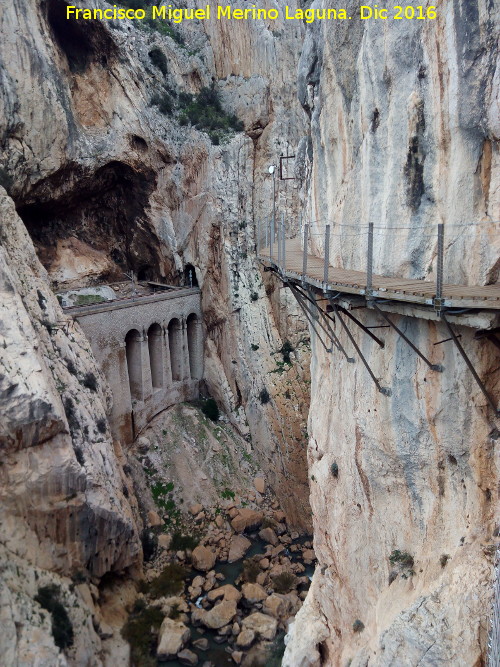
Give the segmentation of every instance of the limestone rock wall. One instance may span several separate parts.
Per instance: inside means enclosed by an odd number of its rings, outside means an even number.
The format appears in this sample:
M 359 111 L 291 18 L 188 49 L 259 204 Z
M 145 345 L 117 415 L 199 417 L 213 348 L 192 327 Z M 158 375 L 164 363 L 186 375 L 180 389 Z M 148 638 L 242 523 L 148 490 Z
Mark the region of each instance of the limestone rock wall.
M 305 116 L 296 98 L 295 71 L 303 30 L 300 24 L 282 41 L 271 31 L 285 28 L 259 23 L 230 30 L 199 24 L 182 28 L 185 44 L 128 22 L 67 24 L 63 0 L 20 0 L 0 8 L 0 170 L 1 198 L 0 253 L 2 272 L 1 362 L 2 416 L 0 421 L 2 541 L 9 553 L 57 578 L 67 588 L 67 577 L 83 569 L 98 581 L 105 573 L 130 571 L 141 566 L 139 534 L 143 526 L 126 472 L 125 443 L 111 441 L 107 417 L 112 398 L 79 325 L 68 328 L 52 289 L 122 279 L 129 269 L 148 278 L 180 282 L 186 263 L 194 265 L 203 295 L 206 347 L 206 385 L 248 445 L 253 459 L 281 500 L 291 525 L 303 530 L 310 528 L 305 440 L 308 403 L 308 337 L 295 312 L 286 315 L 277 284 L 263 279 L 253 254 L 257 218 L 269 215 L 272 185 L 267 169 L 305 132 Z M 160 112 L 154 95 L 196 93 L 215 81 L 226 111 L 240 116 L 245 128 L 216 147 L 205 133 L 179 123 L 178 115 Z M 17 602 L 26 595 L 35 613 L 34 588 L 9 576 L 5 617 L 11 623 L 38 617 Z M 98 664 L 99 638 L 82 634 L 84 655 L 70 654 L 73 664 Z M 63 663 L 51 640 L 49 624 L 43 621 L 37 645 L 49 646 L 45 664 Z M 299 206 L 296 188 L 278 188 L 278 201 L 292 214 Z M 4 637 L 8 651 L 21 663 L 25 657 L 23 644 L 11 633 Z M 149 52 L 155 48 L 162 50 L 169 66 L 166 74 L 153 64 Z M 288 337 L 294 348 L 291 365 L 284 364 L 279 350 Z M 96 0 L 75 3 L 80 7 L 103 6 Z M 259 398 L 265 388 L 270 401 Z
M 393 390 L 391 398 L 379 394 L 359 360 L 351 365 L 337 355 L 328 355 L 313 339 L 308 454 L 317 566 L 310 592 L 290 632 L 283 664 L 289 667 L 320 665 L 481 665 L 485 657 L 489 607 L 492 593 L 492 547 L 498 539 L 498 422 L 452 343 L 433 345 L 448 336 L 443 324 L 393 315 L 395 321 L 428 358 L 446 367 L 442 374 L 432 372 L 391 329 L 379 329 L 386 348 L 382 350 L 359 330 L 353 332 L 381 384 Z M 361 225 L 376 223 L 375 272 L 435 279 L 435 223 L 445 222 L 447 280 L 486 284 L 498 281 L 498 225 L 461 226 L 466 222 L 499 221 L 498 160 L 498 53 L 491 2 L 441 2 L 436 21 L 352 22 L 313 28 L 307 32 L 299 68 L 299 95 L 310 117 L 307 199 L 308 215 L 316 236 L 312 245 L 321 253 L 325 221 L 339 237 L 332 239 L 331 256 L 344 265 L 364 269 L 366 243 Z M 499 398 L 498 349 L 473 339 L 474 330 L 458 326 L 461 341 L 495 400 Z M 382 324 L 375 312 L 358 310 L 356 314 L 368 326 Z M 393 555 L 396 549 L 414 558 L 405 565 Z M 340 329 L 341 340 L 351 348 Z

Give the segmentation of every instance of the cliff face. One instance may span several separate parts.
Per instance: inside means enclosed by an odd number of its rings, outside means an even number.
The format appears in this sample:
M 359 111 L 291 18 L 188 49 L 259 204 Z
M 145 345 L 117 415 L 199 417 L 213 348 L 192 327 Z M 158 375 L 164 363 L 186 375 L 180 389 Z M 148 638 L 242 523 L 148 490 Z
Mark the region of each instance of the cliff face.
M 305 116 L 296 98 L 294 75 L 303 30 L 299 25 L 285 41 L 278 38 L 284 27 L 259 23 L 226 29 L 223 24 L 186 26 L 167 35 L 126 22 L 65 22 L 63 0 L 18 1 L 0 8 L 0 69 L 2 80 L 0 103 L 1 207 L 0 246 L 2 273 L 2 396 L 1 445 L 2 563 L 16 558 L 18 577 L 7 573 L 2 584 L 2 614 L 12 631 L 5 638 L 11 660 L 29 660 L 27 642 L 12 630 L 17 624 L 29 634 L 38 623 L 33 598 L 39 585 L 56 582 L 71 601 L 70 577 L 83 570 L 97 583 L 104 574 L 138 570 L 142 557 L 139 534 L 143 527 L 126 464 L 126 443 L 112 442 L 106 418 L 112 398 L 78 324 L 69 327 L 52 289 L 119 280 L 132 269 L 139 277 L 180 283 L 187 263 L 193 265 L 203 294 L 206 387 L 224 409 L 232 425 L 247 442 L 248 451 L 280 500 L 292 527 L 310 529 L 305 451 L 309 351 L 306 331 L 271 279 L 264 283 L 253 254 L 257 219 L 268 216 L 273 189 L 267 168 L 286 147 L 296 145 L 305 127 Z M 243 132 L 229 132 L 214 142 L 190 125 L 181 125 L 177 109 L 181 94 L 194 95 L 215 82 L 225 113 L 237 115 L 244 123 Z M 88 618 L 94 603 L 85 587 L 86 630 L 81 632 L 70 659 L 76 664 L 99 664 L 100 639 Z M 46 646 L 45 665 L 60 660 L 46 621 L 37 631 L 36 646 Z M 277 198 L 290 214 L 298 208 L 291 191 L 278 191 Z M 290 366 L 282 363 L 281 347 L 287 338 L 296 349 Z M 159 66 L 150 54 L 156 50 L 165 55 Z M 78 7 L 99 7 L 102 2 L 77 2 Z M 289 494 L 290 477 L 294 479 L 296 494 Z M 270 402 L 258 398 L 266 388 Z
M 449 336 L 443 324 L 394 315 L 394 320 L 427 357 L 445 367 L 443 374 L 432 372 L 393 330 L 379 329 L 386 348 L 382 350 L 356 327 L 354 334 L 380 383 L 393 391 L 389 398 L 378 393 L 361 363 L 350 364 L 313 341 L 308 454 L 316 554 L 319 562 L 308 597 L 289 635 L 284 665 L 480 665 L 485 653 L 492 579 L 491 556 L 498 514 L 498 423 L 453 344 L 433 345 Z M 353 22 L 308 30 L 299 68 L 299 95 L 310 116 L 309 217 L 313 221 L 313 248 L 323 253 L 322 237 L 326 220 L 332 225 L 331 263 L 361 270 L 366 266 L 366 224 L 375 222 L 375 273 L 435 280 L 436 222 L 445 222 L 445 280 L 484 285 L 498 281 L 499 240 L 496 225 L 463 223 L 499 220 L 498 153 L 499 126 L 497 53 L 492 3 L 451 2 L 440 5 L 436 21 Z M 498 349 L 473 339 L 474 329 L 457 327 L 463 345 L 496 401 L 499 395 Z M 356 310 L 356 314 L 368 327 L 383 323 L 374 311 Z

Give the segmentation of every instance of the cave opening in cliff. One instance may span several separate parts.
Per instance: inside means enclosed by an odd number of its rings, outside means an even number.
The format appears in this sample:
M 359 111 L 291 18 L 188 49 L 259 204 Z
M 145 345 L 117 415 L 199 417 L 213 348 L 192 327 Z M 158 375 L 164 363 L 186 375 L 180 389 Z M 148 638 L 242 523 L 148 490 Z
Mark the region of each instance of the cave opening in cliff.
M 148 280 L 157 276 L 152 267 L 159 266 L 158 244 L 148 225 L 149 197 L 155 186 L 155 176 L 152 170 L 144 168 L 137 170 L 124 162 L 112 161 L 90 173 L 78 165 L 71 164 L 36 184 L 29 193 L 16 202 L 19 215 L 23 220 L 36 248 L 38 256 L 48 271 L 55 287 L 70 288 L 122 280 L 125 273 L 133 271 Z
M 54 40 L 66 58 L 70 71 L 76 74 L 81 73 L 88 69 L 92 62 L 98 62 L 103 66 L 107 66 L 111 57 L 116 53 L 116 47 L 113 41 L 99 21 L 84 22 L 78 21 L 73 18 L 67 18 L 67 10 L 68 4 L 62 0 L 48 0 L 47 5 L 47 18 Z
M 186 264 L 184 271 L 184 285 L 192 287 L 197 287 L 199 286 L 195 268 L 192 264 Z

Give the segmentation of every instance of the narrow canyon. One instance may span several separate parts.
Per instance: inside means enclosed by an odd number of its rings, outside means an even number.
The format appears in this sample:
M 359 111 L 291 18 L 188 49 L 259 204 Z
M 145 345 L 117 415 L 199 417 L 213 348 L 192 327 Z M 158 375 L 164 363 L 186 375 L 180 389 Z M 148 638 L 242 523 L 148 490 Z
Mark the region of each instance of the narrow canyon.
M 360 4 L 345 0 L 345 18 L 322 19 L 325 2 L 265 2 L 277 17 L 172 20 L 152 17 L 153 0 L 13 0 L 0 7 L 0 662 L 7 667 L 223 666 L 264 667 L 494 667 L 500 655 L 498 560 L 499 543 L 500 443 L 500 89 L 498 7 L 493 0 L 453 0 L 404 6 L 401 19 L 360 18 Z M 91 10 L 127 9 L 129 18 L 67 18 L 69 7 Z M 205 11 L 206 3 L 184 0 L 173 8 Z M 232 10 L 248 8 L 246 0 L 236 0 Z

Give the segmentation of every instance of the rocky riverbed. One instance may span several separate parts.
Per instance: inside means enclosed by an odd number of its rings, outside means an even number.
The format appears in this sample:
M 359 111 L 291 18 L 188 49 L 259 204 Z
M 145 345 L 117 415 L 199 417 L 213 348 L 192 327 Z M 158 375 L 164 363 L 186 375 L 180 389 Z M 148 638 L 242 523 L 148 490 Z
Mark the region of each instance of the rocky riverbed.
M 308 590 L 315 560 L 311 541 L 288 528 L 284 515 L 262 476 L 254 479 L 255 488 L 245 495 L 226 498 L 214 507 L 192 504 L 183 518 L 182 529 L 172 533 L 164 532 L 169 517 L 153 511 L 149 512 L 151 542 L 157 542 L 153 556 L 145 565 L 145 578 L 139 583 L 137 598 L 130 605 L 130 614 L 120 634 L 130 643 L 133 663 L 137 665 L 199 665 L 217 667 L 228 665 L 265 665 L 280 664 L 284 646 L 283 638 L 290 621 L 299 610 Z

